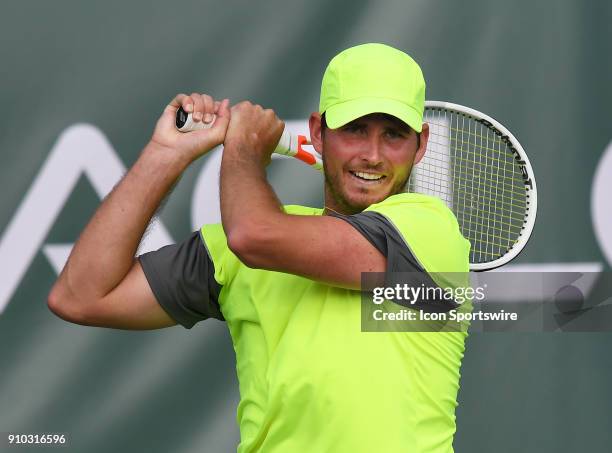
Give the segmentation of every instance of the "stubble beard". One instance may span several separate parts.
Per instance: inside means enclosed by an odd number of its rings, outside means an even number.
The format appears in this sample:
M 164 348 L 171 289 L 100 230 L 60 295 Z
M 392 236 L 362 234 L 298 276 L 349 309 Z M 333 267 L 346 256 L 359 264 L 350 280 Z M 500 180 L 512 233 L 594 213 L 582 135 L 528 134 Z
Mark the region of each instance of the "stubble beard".
M 323 163 L 326 193 L 328 193 L 334 201 L 337 207 L 345 214 L 349 215 L 361 212 L 372 204 L 380 202 L 393 195 L 401 193 L 406 191 L 407 186 L 411 171 L 409 171 L 406 177 L 393 186 L 386 195 L 380 197 L 380 199 L 373 200 L 367 203 L 354 204 L 349 201 L 342 190 L 341 176 L 337 173 L 333 175 L 330 175 L 325 164 L 325 160 L 323 157 Z M 367 195 L 367 189 L 364 188 L 362 192 Z

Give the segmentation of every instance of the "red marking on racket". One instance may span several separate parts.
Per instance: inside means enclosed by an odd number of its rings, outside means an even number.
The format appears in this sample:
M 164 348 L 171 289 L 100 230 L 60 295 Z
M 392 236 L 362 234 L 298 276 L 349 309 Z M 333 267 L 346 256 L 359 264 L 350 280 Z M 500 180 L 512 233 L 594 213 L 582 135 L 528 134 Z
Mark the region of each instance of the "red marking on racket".
M 308 139 L 303 135 L 298 135 L 297 138 L 298 143 L 297 148 L 297 152 L 294 157 L 310 165 L 315 165 L 316 161 L 315 157 L 309 152 L 302 149 L 302 144 L 308 144 Z

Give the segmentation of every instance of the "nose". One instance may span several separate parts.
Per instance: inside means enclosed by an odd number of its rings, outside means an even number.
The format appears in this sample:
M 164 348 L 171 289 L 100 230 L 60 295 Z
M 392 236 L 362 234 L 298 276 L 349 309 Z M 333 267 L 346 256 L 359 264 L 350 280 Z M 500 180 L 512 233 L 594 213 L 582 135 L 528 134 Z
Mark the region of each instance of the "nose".
M 378 165 L 382 163 L 382 145 L 381 138 L 376 134 L 372 134 L 369 138 L 362 151 L 361 156 L 362 161 L 367 162 L 368 165 L 373 167 Z

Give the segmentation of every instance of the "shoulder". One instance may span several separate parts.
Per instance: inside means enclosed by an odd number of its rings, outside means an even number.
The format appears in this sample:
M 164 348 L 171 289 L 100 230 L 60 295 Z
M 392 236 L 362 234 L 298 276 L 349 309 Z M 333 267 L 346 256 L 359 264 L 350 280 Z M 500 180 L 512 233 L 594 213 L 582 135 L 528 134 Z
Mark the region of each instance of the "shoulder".
M 420 210 L 429 210 L 438 211 L 442 215 L 449 215 L 455 217 L 452 213 L 440 198 L 416 193 L 401 193 L 389 197 L 382 201 L 371 205 L 365 211 L 384 211 L 393 212 L 395 211 L 404 213 L 403 209 Z
M 447 228 L 450 230 L 458 230 L 458 226 L 456 218 L 452 212 L 445 204 L 442 200 L 436 197 L 413 193 L 401 193 L 390 197 L 378 203 L 369 206 L 364 212 L 373 211 L 386 216 L 392 223 L 408 221 L 413 229 L 421 227 L 426 228 L 438 227 L 439 228 Z
M 468 258 L 470 245 L 461 233 L 456 217 L 441 199 L 436 197 L 413 193 L 403 193 L 389 197 L 381 202 L 372 205 L 363 212 L 376 212 L 386 217 L 403 238 L 415 256 L 428 271 L 467 271 L 469 264 Z
M 154 295 L 158 302 L 173 319 L 187 328 L 191 328 L 195 323 L 208 318 L 224 319 L 218 303 L 219 294 L 221 287 L 214 278 L 214 266 L 202 243 L 200 232 L 196 231 L 180 243 L 165 246 L 155 251 L 142 254 L 138 257 L 144 274 Z

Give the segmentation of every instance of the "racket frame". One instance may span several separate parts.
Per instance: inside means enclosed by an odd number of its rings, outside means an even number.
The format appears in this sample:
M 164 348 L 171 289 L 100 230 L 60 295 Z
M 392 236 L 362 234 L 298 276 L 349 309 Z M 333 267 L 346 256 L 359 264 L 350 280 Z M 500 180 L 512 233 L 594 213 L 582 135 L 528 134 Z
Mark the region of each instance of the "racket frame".
M 508 250 L 504 255 L 492 261 L 480 263 L 470 263 L 470 271 L 485 271 L 494 269 L 506 264 L 518 256 L 524 249 L 532 233 L 535 223 L 537 212 L 537 189 L 536 182 L 530 161 L 521 144 L 511 132 L 499 122 L 490 116 L 471 108 L 449 102 L 439 101 L 425 101 L 425 109 L 440 109 L 452 111 L 469 116 L 494 131 L 512 150 L 516 164 L 520 167 L 526 192 L 526 203 L 528 207 L 522 228 L 518 239 Z

